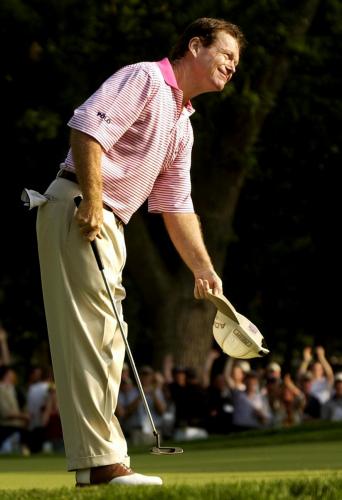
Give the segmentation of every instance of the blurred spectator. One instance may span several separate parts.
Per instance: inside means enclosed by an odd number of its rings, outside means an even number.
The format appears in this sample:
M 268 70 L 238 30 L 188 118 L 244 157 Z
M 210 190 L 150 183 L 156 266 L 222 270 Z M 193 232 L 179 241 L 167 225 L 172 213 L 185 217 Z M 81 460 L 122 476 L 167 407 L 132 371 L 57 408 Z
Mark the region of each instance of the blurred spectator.
M 10 365 L 11 361 L 10 351 L 9 350 L 7 340 L 7 333 L 0 322 L 0 366 L 6 366 Z
M 60 452 L 64 451 L 64 447 L 62 429 L 60 416 L 57 399 L 56 390 L 54 383 L 50 381 L 49 386 L 48 393 L 46 402 L 42 417 L 42 423 L 45 430 L 43 447 L 43 451 L 48 452 L 52 451 L 55 452 Z
M 246 390 L 245 391 L 234 389 L 233 392 L 233 404 L 234 408 L 233 417 L 233 425 L 236 430 L 244 430 L 261 428 L 266 426 L 270 423 L 271 417 L 270 409 L 266 398 L 260 393 L 258 377 L 256 372 L 250 371 L 245 377 Z
M 128 439 L 131 439 L 134 430 L 141 430 L 141 425 L 140 416 L 138 412 L 138 408 L 140 404 L 140 397 L 138 389 L 134 385 L 130 377 L 129 368 L 126 362 L 124 363 L 121 380 L 116 411 L 116 415 L 119 420 L 123 430 Z
M 312 374 L 311 394 L 318 398 L 321 404 L 323 404 L 330 399 L 331 394 L 334 381 L 334 376 L 332 368 L 326 358 L 324 348 L 320 346 L 316 347 L 317 362 L 312 363 L 313 358 L 311 347 L 305 347 L 303 351 L 303 359 L 299 369 L 299 377 L 309 370 Z
M 323 405 L 322 410 L 322 418 L 326 420 L 335 421 L 342 421 L 342 371 L 335 375 L 334 388 L 334 395 Z
M 41 381 L 43 376 L 43 369 L 41 366 L 37 365 L 32 365 L 30 368 L 28 376 L 27 384 L 29 386 L 36 383 Z
M 275 377 L 270 376 L 266 378 L 265 385 L 260 393 L 267 399 L 271 414 L 271 424 L 276 427 L 281 425 L 282 417 L 282 388 L 281 381 Z
M 300 389 L 296 386 L 292 380 L 290 374 L 285 374 L 283 382 L 281 388 L 281 405 L 279 413 L 280 421 L 281 426 L 287 427 L 300 424 L 302 419 L 302 409 L 303 405 L 304 397 Z
M 311 372 L 307 372 L 300 375 L 299 382 L 299 386 L 303 395 L 302 420 L 303 422 L 308 421 L 314 419 L 319 419 L 321 412 L 321 404 L 318 398 L 312 394 L 311 390 L 312 386 L 312 381 L 313 377 Z
M 228 386 L 231 390 L 237 390 L 244 391 L 246 390 L 245 379 L 245 374 L 249 372 L 250 367 L 248 362 L 246 366 L 240 361 L 235 360 L 234 358 L 228 357 L 224 370 L 224 374 L 226 382 Z M 247 368 L 247 372 L 245 371 Z
M 186 389 L 187 383 L 186 368 L 181 366 L 177 366 L 172 369 L 172 382 L 168 384 L 168 389 L 172 399 L 175 405 L 175 428 L 184 427 L 187 425 L 187 394 Z
M 266 378 L 271 378 L 279 380 L 281 380 L 281 367 L 278 363 L 274 362 L 272 362 L 268 364 L 266 368 Z
M 141 382 L 147 402 L 149 406 L 154 422 L 157 428 L 162 428 L 163 422 L 163 415 L 165 412 L 167 407 L 162 388 L 164 381 L 163 377 L 157 373 L 149 366 L 145 365 L 140 370 L 140 374 Z M 144 406 L 141 400 L 138 410 L 140 415 L 142 428 L 143 432 L 151 434 L 151 425 Z
M 128 431 L 132 440 L 133 444 L 150 443 L 154 443 L 154 438 L 152 432 L 151 424 L 144 405 L 137 389 L 132 385 L 131 381 L 124 376 L 123 386 L 119 395 L 119 403 L 117 409 L 118 417 L 122 419 L 124 428 L 127 428 L 127 419 L 129 427 Z M 140 369 L 139 374 L 144 393 L 155 425 L 158 430 L 163 434 L 163 417 L 166 411 L 167 407 L 162 388 L 164 381 L 162 375 L 157 373 L 149 366 L 145 365 Z
M 206 428 L 209 433 L 227 433 L 231 430 L 232 424 L 232 415 L 233 409 L 231 396 L 231 392 L 222 373 L 213 373 L 212 368 L 215 360 L 217 360 L 220 356 L 220 352 L 214 348 L 209 351 L 204 365 L 202 386 L 207 390 L 208 405 L 206 423 Z
M 196 371 L 192 368 L 187 368 L 186 371 L 185 385 L 183 395 L 184 397 L 181 408 L 176 401 L 176 412 L 178 416 L 181 414 L 182 418 L 176 422 L 176 429 L 174 435 L 174 439 L 178 441 L 198 439 L 204 439 L 208 437 L 208 433 L 205 427 L 206 427 L 208 410 L 207 401 L 207 391 L 202 386 L 200 382 Z
M 156 384 L 161 390 L 164 398 L 165 404 L 165 410 L 162 415 L 162 422 L 160 430 L 164 438 L 171 438 L 173 434 L 175 426 L 175 418 L 176 410 L 174 402 L 172 399 L 168 384 L 166 382 L 164 377 L 162 373 L 155 371 L 155 378 Z
M 30 415 L 29 430 L 30 450 L 34 453 L 40 452 L 42 449 L 43 443 L 45 439 L 45 430 L 43 422 L 43 413 L 46 406 L 49 395 L 49 391 L 52 381 L 53 383 L 52 368 L 50 367 L 46 368 L 40 367 L 33 367 L 30 372 L 29 379 L 31 382 L 28 388 L 27 395 L 27 409 Z
M 7 452 L 20 451 L 24 454 L 29 454 L 27 430 L 27 426 L 29 421 L 29 414 L 21 410 L 19 404 L 15 387 L 17 380 L 16 372 L 9 366 L 1 366 L 0 369 L 0 447 L 4 447 L 4 442 L 9 443 L 8 439 L 13 435 L 19 435 L 19 450 L 11 449 L 11 446 L 5 448 Z
M 228 386 L 227 386 L 225 378 L 223 374 L 217 374 L 208 388 L 208 414 L 206 427 L 209 433 L 216 434 L 223 434 L 231 432 L 232 428 L 232 423 L 233 405 L 231 392 Z
M 185 406 L 186 426 L 204 428 L 207 412 L 207 392 L 202 386 L 198 377 L 196 370 L 192 368 L 188 368 L 186 372 L 186 399 Z
M 171 384 L 173 381 L 173 376 L 174 362 L 173 355 L 171 354 L 167 354 L 164 356 L 163 363 L 163 372 L 164 380 L 166 385 Z

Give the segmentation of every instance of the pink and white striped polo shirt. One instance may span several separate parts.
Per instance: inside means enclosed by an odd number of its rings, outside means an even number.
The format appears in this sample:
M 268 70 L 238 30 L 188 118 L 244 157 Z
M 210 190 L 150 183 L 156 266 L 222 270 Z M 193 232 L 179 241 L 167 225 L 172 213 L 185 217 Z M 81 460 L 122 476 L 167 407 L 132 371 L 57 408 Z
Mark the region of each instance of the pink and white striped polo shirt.
M 182 103 L 183 93 L 178 87 L 170 61 L 166 58 L 158 62 L 142 62 L 124 67 L 107 79 L 97 91 L 76 110 L 68 125 L 93 137 L 102 145 L 104 151 L 102 159 L 103 189 L 103 199 L 126 224 L 135 211 L 148 199 L 148 212 L 171 212 L 194 213 L 191 195 L 190 167 L 193 141 L 193 132 L 189 117 L 194 111 L 190 102 L 184 107 Z M 75 170 L 70 149 L 65 162 L 67 169 Z

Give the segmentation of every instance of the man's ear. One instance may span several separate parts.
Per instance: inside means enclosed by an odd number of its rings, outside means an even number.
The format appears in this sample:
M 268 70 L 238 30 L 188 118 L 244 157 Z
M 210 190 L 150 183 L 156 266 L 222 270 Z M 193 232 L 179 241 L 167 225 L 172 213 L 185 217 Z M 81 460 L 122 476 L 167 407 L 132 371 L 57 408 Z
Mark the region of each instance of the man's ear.
M 190 52 L 196 58 L 199 51 L 199 49 L 203 46 L 199 37 L 194 37 L 190 39 L 188 46 L 188 48 Z

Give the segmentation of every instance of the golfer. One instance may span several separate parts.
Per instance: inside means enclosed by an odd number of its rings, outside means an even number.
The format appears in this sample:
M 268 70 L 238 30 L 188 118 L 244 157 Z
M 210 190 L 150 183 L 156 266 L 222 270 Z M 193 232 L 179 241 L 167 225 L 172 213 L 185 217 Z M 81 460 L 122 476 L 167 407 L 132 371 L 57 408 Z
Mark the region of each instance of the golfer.
M 161 478 L 134 473 L 130 466 L 126 441 L 114 412 L 116 408 L 125 348 L 116 320 L 89 242 L 96 238 L 119 314 L 122 318 L 121 302 L 126 297 L 121 278 L 126 256 L 124 228 L 136 210 L 148 199 L 148 210 L 153 213 L 161 213 L 172 242 L 194 277 L 194 296 L 203 299 L 209 289 L 221 294 L 222 284 L 207 253 L 191 198 L 190 168 L 193 137 L 190 116 L 194 112 L 190 99 L 203 93 L 223 90 L 235 73 L 244 39 L 238 27 L 224 20 L 202 17 L 189 25 L 174 48 L 171 58 L 155 62 L 142 62 L 124 67 L 107 79 L 98 90 L 75 111 L 68 124 L 71 129 L 71 147 L 57 177 L 47 189 L 48 203 L 39 207 L 37 221 L 38 246 L 44 302 L 55 379 L 62 423 L 68 471 L 76 471 L 76 484 L 80 486 L 105 483 L 118 484 L 162 484 Z M 78 210 L 74 202 L 75 196 L 83 196 Z

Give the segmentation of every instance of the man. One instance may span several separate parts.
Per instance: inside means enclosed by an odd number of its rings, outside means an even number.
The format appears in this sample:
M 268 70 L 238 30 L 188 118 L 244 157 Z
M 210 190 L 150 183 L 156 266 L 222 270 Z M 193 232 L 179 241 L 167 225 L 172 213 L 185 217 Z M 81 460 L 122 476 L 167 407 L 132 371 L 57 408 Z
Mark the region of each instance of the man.
M 321 414 L 321 418 L 325 420 L 333 421 L 337 421 L 342 422 L 342 371 L 336 374 L 334 381 L 334 393 L 328 401 L 323 405 Z
M 276 362 L 272 362 L 268 364 L 266 368 L 266 378 L 272 378 L 277 379 L 278 382 L 281 382 L 281 366 Z
M 318 359 L 313 363 L 313 354 L 311 346 L 306 346 L 303 351 L 303 358 L 298 371 L 299 377 L 308 371 L 312 374 L 311 389 L 311 394 L 317 398 L 322 406 L 330 399 L 332 393 L 334 382 L 334 375 L 333 370 L 325 354 L 325 349 L 321 346 L 317 346 L 315 350 Z
M 27 426 L 29 422 L 29 416 L 27 412 L 21 410 L 16 389 L 17 375 L 14 369 L 10 366 L 5 366 L 5 365 L 0 367 L 0 450 L 4 446 L 8 451 L 13 452 L 12 445 L 12 439 L 7 440 L 12 436 L 15 437 L 15 433 L 19 435 L 19 442 L 22 454 L 29 455 Z M 4 445 L 6 441 L 7 446 Z
M 71 128 L 71 148 L 57 178 L 49 187 L 46 194 L 51 201 L 39 208 L 37 223 L 38 245 L 45 307 L 68 465 L 68 470 L 76 470 L 76 480 L 79 485 L 107 483 L 138 484 L 162 484 L 162 479 L 134 473 L 129 467 L 126 442 L 114 413 L 116 406 L 124 354 L 124 344 L 89 243 L 97 238 L 110 285 L 119 311 L 122 316 L 121 302 L 125 295 L 121 275 L 125 260 L 124 225 L 148 197 L 150 212 L 162 213 L 167 230 L 177 250 L 195 277 L 195 298 L 205 298 L 208 288 L 220 294 L 222 285 L 206 250 L 191 199 L 190 168 L 193 137 L 189 116 L 194 112 L 189 99 L 203 93 L 223 90 L 234 74 L 243 42 L 243 36 L 237 27 L 225 21 L 203 17 L 191 24 L 180 38 L 170 61 L 166 58 L 159 62 L 144 62 L 125 67 L 112 76 L 83 104 L 77 109 L 68 124 Z M 83 199 L 77 211 L 73 199 L 81 194 Z
M 259 378 L 257 372 L 251 371 L 245 375 L 244 381 L 246 385 L 246 389 L 244 390 L 233 389 L 232 393 L 233 399 L 233 410 L 232 422 L 235 430 L 240 431 L 267 427 L 271 419 L 270 409 L 266 398 L 260 393 L 259 386 Z

